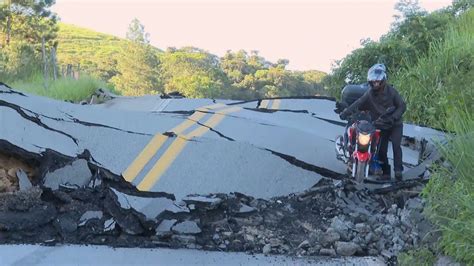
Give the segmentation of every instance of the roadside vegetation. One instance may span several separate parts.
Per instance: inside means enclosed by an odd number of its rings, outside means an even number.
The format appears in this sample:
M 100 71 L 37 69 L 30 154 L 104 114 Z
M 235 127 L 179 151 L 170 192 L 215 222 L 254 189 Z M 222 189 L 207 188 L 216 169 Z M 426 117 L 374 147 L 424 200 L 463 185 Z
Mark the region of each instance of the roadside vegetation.
M 326 76 L 323 81 L 329 93 L 338 98 L 342 87 L 347 83 L 361 83 L 365 81 L 366 68 L 378 62 L 385 63 L 389 71 L 389 81 L 395 85 L 407 101 L 407 111 L 404 118 L 412 123 L 430 126 L 446 130 L 451 133 L 447 144 L 438 144 L 444 161 L 433 167 L 431 179 L 421 195 L 426 201 L 425 214 L 440 229 L 442 237 L 436 245 L 407 252 L 399 256 L 399 264 L 404 265 L 433 265 L 437 254 L 446 254 L 461 262 L 473 265 L 474 259 L 474 181 L 472 173 L 474 157 L 474 87 L 474 10 L 470 1 L 455 1 L 451 7 L 428 14 L 407 1 L 401 1 L 398 6 L 403 16 L 392 27 L 391 31 L 381 38 L 378 42 L 366 40 L 362 48 L 356 50 L 337 63 L 331 75 Z
M 8 82 L 6 83 L 13 88 L 26 92 L 55 99 L 75 102 L 79 102 L 87 98 L 95 92 L 99 88 L 103 88 L 115 92 L 114 88 L 105 82 L 88 76 L 82 76 L 78 79 L 68 78 L 62 78 L 50 81 L 45 85 L 43 76 L 41 74 L 37 74 L 28 79 Z

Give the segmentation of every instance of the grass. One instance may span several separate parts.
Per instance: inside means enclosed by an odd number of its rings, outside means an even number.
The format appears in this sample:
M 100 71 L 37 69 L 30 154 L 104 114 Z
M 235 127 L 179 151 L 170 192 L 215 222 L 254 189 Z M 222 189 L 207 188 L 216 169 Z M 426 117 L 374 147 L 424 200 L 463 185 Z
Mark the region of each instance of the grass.
M 408 106 L 405 116 L 408 120 L 418 124 L 427 125 L 437 128 L 443 128 L 448 120 L 448 114 L 455 107 L 459 109 L 472 112 L 474 104 L 474 8 L 460 17 L 449 29 L 446 36 L 442 42 L 433 44 L 428 54 L 418 60 L 417 64 L 400 71 L 395 77 L 393 82 L 404 96 Z
M 110 85 L 100 80 L 87 76 L 82 76 L 77 80 L 69 78 L 62 78 L 55 81 L 50 80 L 45 88 L 42 76 L 38 75 L 35 75 L 31 78 L 26 80 L 16 81 L 9 84 L 12 88 L 33 94 L 52 98 L 60 100 L 67 100 L 75 102 L 78 102 L 85 99 L 94 93 L 99 88 L 105 88 L 117 93 Z
M 398 264 L 401 266 L 410 266 L 414 265 L 421 266 L 429 266 L 433 265 L 436 261 L 436 257 L 433 252 L 432 253 L 429 249 L 423 248 L 419 248 L 421 249 L 413 250 L 400 254 L 398 257 Z
M 439 146 L 445 162 L 436 166 L 430 181 L 423 191 L 422 195 L 427 201 L 427 206 L 424 213 L 442 230 L 442 237 L 439 245 L 444 253 L 470 265 L 474 264 L 474 177 L 473 173 L 474 151 L 474 121 L 472 113 L 461 110 L 454 110 L 449 113 L 449 125 L 445 125 L 455 130 L 456 134 L 450 138 L 447 145 Z

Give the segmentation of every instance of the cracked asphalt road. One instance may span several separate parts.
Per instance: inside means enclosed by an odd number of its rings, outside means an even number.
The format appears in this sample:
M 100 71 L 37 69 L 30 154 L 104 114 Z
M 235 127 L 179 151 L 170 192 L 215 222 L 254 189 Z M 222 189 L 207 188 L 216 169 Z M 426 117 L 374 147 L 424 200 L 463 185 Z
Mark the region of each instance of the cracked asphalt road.
M 355 254 L 359 256 L 394 253 L 406 246 L 415 245 L 417 231 L 400 226 L 400 219 L 392 214 L 404 212 L 405 196 L 393 195 L 386 197 L 359 191 L 346 183 L 345 166 L 335 158 L 334 137 L 342 133 L 345 124 L 332 111 L 335 102 L 325 97 L 308 97 L 236 101 L 204 99 L 162 99 L 158 96 L 132 98 L 118 97 L 99 105 L 79 105 L 21 93 L 0 84 L 0 120 L 4 126 L 0 129 L 0 243 L 45 243 L 104 244 L 112 246 L 141 247 L 165 247 L 254 252 L 267 254 L 334 255 Z M 442 137 L 443 133 L 427 128 L 406 124 L 404 153 L 405 175 L 410 181 L 393 185 L 370 184 L 365 186 L 373 193 L 388 193 L 401 188 L 418 186 L 428 164 L 438 157 L 433 152 L 420 165 L 420 148 Z M 368 238 L 358 233 L 332 232 L 343 222 L 348 226 L 371 227 L 394 239 Z M 391 210 L 391 215 L 380 214 L 380 209 Z M 393 229 L 382 227 L 385 222 L 393 223 Z M 376 220 L 367 219 L 372 215 Z
M 265 198 L 284 195 L 301 191 L 318 182 L 322 176 L 333 177 L 344 173 L 345 166 L 335 159 L 333 138 L 342 132 L 342 123 L 332 111 L 334 102 L 326 98 L 274 99 L 243 102 L 200 99 L 161 99 L 157 96 L 134 98 L 116 98 L 101 105 L 78 105 L 20 93 L 1 85 L 0 111 L 3 123 L 10 125 L 1 129 L 0 138 L 15 146 L 38 155 L 49 149 L 70 157 L 75 157 L 87 150 L 99 166 L 124 177 L 141 191 L 159 191 L 175 194 L 177 198 L 192 194 L 240 192 L 251 196 Z M 405 147 L 404 156 L 406 165 L 417 165 L 418 152 Z

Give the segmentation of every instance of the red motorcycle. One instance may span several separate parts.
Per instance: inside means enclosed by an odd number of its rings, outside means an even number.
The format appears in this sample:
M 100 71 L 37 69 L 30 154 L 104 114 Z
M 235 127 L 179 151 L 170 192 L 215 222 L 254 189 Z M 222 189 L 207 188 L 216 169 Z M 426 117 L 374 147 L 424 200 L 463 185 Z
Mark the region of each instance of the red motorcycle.
M 377 152 L 380 139 L 380 129 L 388 125 L 383 125 L 384 118 L 392 113 L 396 109 L 392 107 L 387 110 L 375 123 L 372 122 L 368 113 L 362 112 L 353 115 L 350 121 L 355 121 L 346 129 L 347 131 L 345 135 L 336 137 L 336 148 L 337 158 L 348 165 L 348 172 L 357 182 L 361 183 L 369 174 L 369 168 Z

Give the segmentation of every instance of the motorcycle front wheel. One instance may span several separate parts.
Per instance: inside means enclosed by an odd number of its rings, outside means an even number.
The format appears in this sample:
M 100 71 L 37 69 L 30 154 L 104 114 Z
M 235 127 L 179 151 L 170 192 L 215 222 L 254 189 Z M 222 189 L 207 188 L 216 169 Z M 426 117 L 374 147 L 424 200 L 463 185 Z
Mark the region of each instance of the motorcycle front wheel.
M 353 172 L 354 170 L 353 175 L 354 177 L 356 182 L 361 183 L 362 183 L 364 179 L 366 174 L 367 162 L 361 162 L 357 160 L 355 164 L 354 165 Z

